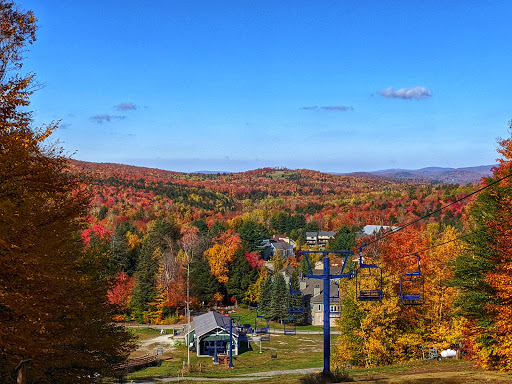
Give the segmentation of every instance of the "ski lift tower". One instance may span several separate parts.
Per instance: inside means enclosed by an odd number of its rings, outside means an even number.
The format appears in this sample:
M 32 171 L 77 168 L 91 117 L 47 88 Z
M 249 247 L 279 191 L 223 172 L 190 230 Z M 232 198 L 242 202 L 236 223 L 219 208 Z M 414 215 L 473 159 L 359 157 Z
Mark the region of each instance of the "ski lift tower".
M 345 272 L 345 268 L 348 258 L 352 253 L 352 251 L 338 250 L 334 251 L 302 251 L 299 253 L 305 256 L 310 274 L 305 274 L 306 277 L 310 278 L 323 280 L 323 314 L 324 350 L 324 367 L 322 373 L 325 376 L 331 376 L 330 365 L 330 357 L 331 353 L 330 349 L 330 299 L 339 296 L 331 296 L 330 291 L 330 280 L 335 279 L 350 278 L 354 277 L 353 271 Z M 320 254 L 324 255 L 323 260 L 323 274 L 316 275 L 314 274 L 308 259 L 308 254 Z M 340 273 L 338 274 L 330 274 L 330 260 L 328 256 L 330 254 L 340 255 L 343 261 Z

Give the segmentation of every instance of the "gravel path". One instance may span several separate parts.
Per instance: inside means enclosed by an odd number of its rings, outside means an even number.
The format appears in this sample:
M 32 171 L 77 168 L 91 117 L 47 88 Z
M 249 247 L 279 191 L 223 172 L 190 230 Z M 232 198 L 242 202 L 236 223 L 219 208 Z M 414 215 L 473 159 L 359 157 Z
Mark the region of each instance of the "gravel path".
M 238 375 L 230 377 L 209 378 L 203 377 L 176 377 L 160 378 L 140 380 L 127 381 L 127 383 L 141 384 L 160 383 L 165 383 L 185 381 L 198 381 L 203 382 L 210 381 L 233 382 L 247 382 L 253 380 L 259 380 L 276 376 L 293 374 L 304 375 L 316 372 L 322 371 L 323 368 L 317 368 L 297 369 L 291 370 L 285 370 L 262 372 L 258 372 Z

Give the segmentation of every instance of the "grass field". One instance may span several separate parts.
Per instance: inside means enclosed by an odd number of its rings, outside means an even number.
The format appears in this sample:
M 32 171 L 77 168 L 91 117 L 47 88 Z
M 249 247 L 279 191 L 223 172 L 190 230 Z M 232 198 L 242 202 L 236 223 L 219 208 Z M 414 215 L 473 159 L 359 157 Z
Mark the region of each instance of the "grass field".
M 211 357 L 198 358 L 195 353 L 190 352 L 191 362 L 191 369 L 185 371 L 184 375 L 190 377 L 216 378 L 225 382 L 234 382 L 233 377 L 263 372 L 323 367 L 323 334 L 306 334 L 288 335 L 271 333 L 271 340 L 261 342 L 261 354 L 259 342 L 251 342 L 252 350 L 234 357 L 233 363 L 234 368 L 230 369 L 225 365 L 214 365 Z M 397 365 L 364 369 L 354 368 L 346 371 L 353 381 L 371 384 L 383 383 L 406 384 L 474 384 L 478 383 L 499 384 L 512 383 L 512 374 L 485 371 L 473 368 L 471 362 L 462 360 L 448 359 L 439 362 L 435 360 L 425 361 L 415 361 Z M 170 377 L 175 378 L 182 375 L 184 364 L 187 360 L 187 351 L 184 345 L 174 346 L 170 345 L 164 348 L 163 360 L 159 366 L 146 368 L 129 374 L 127 379 L 136 382 L 142 379 Z M 133 330 L 146 350 L 142 348 L 136 353 L 141 354 L 156 350 L 156 345 L 169 336 L 161 335 L 159 331 L 146 328 L 139 328 Z M 257 379 L 252 378 L 242 379 L 242 382 L 292 384 L 320 384 L 317 380 L 297 374 Z M 241 317 L 240 322 L 254 325 L 254 311 L 240 310 L 236 315 Z M 313 331 L 321 330 L 321 327 L 309 327 L 301 329 Z M 282 328 L 279 324 L 270 324 L 276 328 Z M 334 334 L 331 339 L 334 344 L 336 336 Z M 179 382 L 187 382 L 186 378 Z M 202 383 L 200 379 L 194 383 Z
M 323 335 L 293 335 L 271 334 L 271 340 L 261 342 L 261 354 L 259 342 L 251 342 L 252 350 L 233 357 L 234 370 L 228 370 L 225 366 L 213 365 L 211 356 L 198 358 L 195 353 L 191 353 L 191 363 L 195 372 L 186 375 L 194 376 L 225 377 L 232 375 L 236 370 L 236 374 L 241 374 L 264 371 L 318 367 L 323 366 Z M 183 362 L 187 360 L 187 353 L 185 345 L 180 345 L 170 352 L 164 350 L 164 360 L 159 367 L 151 367 L 129 374 L 130 379 L 136 378 L 176 376 L 181 373 Z M 147 341 L 149 331 L 145 330 L 141 337 Z M 155 338 L 160 335 L 158 331 L 154 331 Z M 134 332 L 138 335 L 140 330 L 135 328 Z M 277 354 L 277 358 L 270 357 Z

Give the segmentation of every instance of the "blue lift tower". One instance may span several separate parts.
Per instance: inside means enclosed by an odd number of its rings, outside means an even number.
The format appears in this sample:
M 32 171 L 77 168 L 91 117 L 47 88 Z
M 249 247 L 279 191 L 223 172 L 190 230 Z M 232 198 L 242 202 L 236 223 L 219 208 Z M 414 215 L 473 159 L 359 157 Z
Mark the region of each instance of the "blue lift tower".
M 331 353 L 330 340 L 330 299 L 338 297 L 338 295 L 334 296 L 331 296 L 330 289 L 330 283 L 331 279 L 354 278 L 354 271 L 345 272 L 345 268 L 348 258 L 354 252 L 350 251 L 338 250 L 336 251 L 301 251 L 300 254 L 303 254 L 306 259 L 308 267 L 310 273 L 304 275 L 309 278 L 318 279 L 323 280 L 323 322 L 324 344 L 324 366 L 322 374 L 325 376 L 331 376 L 330 365 L 330 357 Z M 323 258 L 323 273 L 321 274 L 315 275 L 309 261 L 308 254 L 320 254 L 325 255 Z M 330 261 L 329 254 L 339 254 L 343 261 L 341 271 L 337 274 L 330 274 Z

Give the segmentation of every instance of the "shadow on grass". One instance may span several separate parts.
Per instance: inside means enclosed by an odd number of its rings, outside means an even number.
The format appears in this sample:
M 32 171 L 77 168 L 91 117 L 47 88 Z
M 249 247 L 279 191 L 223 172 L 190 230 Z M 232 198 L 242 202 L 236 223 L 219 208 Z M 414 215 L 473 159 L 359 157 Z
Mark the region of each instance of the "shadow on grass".
M 325 375 L 321 373 L 316 373 L 305 376 L 300 379 L 300 384 L 322 384 L 333 383 L 352 382 L 356 381 L 352 378 L 351 378 L 346 370 L 342 369 L 332 371 L 330 375 Z

